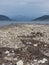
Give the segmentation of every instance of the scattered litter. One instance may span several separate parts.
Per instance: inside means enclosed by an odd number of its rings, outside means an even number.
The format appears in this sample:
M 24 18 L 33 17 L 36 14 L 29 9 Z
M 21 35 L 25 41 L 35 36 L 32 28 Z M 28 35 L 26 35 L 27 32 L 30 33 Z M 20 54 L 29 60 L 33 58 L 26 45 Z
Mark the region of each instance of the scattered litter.
M 39 46 L 37 45 L 39 44 L 34 44 L 35 47 Z
M 46 47 L 48 45 L 43 45 Z
M 5 53 L 6 54 L 10 53 L 9 52 L 8 49 Z
M 38 61 L 36 60 L 38 59 L 34 59 L 34 62 Z
M 21 60 L 17 62 L 17 65 L 23 65 L 23 61 Z
M 38 61 L 38 63 L 44 63 L 48 60 L 46 58 L 42 58 L 44 59 Z
M 2 65 L 5 65 L 3 62 Z
M 14 58 L 15 61 L 17 61 L 17 58 Z

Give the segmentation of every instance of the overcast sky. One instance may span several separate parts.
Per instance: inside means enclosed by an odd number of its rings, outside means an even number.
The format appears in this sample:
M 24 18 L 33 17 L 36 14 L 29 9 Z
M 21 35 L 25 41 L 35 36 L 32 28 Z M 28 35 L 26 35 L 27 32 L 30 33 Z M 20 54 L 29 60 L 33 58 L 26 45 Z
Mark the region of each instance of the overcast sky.
M 39 16 L 49 14 L 49 0 L 0 0 L 0 14 L 3 14 L 9 16 L 14 16 L 21 15 L 32 16 L 36 16 L 34 17 Z

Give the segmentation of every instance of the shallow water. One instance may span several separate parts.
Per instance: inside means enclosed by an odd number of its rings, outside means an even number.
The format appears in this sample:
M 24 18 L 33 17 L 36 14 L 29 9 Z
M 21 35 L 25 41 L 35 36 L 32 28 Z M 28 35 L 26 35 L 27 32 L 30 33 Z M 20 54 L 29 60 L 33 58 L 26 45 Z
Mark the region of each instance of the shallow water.
M 38 24 L 49 24 L 49 21 L 0 21 L 0 26 L 12 24 L 19 23 L 27 23 Z

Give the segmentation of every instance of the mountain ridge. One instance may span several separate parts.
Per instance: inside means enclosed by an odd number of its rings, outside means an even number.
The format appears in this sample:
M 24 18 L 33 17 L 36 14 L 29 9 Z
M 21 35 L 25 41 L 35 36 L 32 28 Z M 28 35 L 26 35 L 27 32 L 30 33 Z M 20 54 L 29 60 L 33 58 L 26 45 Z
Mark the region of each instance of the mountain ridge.
M 34 21 L 49 21 L 49 15 L 45 15 L 40 17 L 39 17 L 35 19 L 32 20 Z
M 11 20 L 8 16 L 2 15 L 0 15 L 0 21 L 11 21 Z

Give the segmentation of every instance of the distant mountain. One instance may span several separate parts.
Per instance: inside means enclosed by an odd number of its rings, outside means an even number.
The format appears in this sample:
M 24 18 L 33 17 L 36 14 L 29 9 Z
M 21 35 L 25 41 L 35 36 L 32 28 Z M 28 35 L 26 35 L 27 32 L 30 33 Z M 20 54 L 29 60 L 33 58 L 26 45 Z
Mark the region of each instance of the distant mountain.
M 0 15 L 0 21 L 7 21 L 12 20 L 10 18 L 4 15 Z
M 17 15 L 19 16 L 15 16 L 13 19 L 17 21 L 31 21 L 32 20 L 31 17 L 24 16 L 22 15 Z
M 49 15 L 46 15 L 39 17 L 33 20 L 34 21 L 49 21 Z

